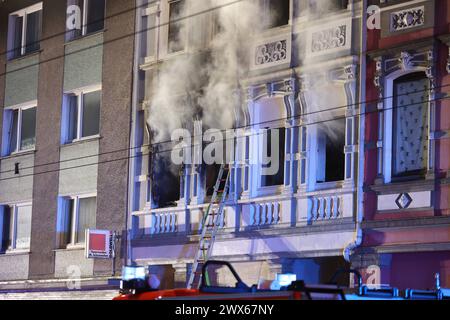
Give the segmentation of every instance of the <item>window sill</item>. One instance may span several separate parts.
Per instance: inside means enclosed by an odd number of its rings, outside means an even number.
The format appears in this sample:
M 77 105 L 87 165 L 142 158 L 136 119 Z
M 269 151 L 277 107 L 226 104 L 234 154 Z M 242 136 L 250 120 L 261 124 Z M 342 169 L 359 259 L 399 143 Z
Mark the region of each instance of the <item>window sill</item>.
M 22 60 L 23 60 L 27 59 L 31 57 L 40 55 L 40 53 L 44 50 L 40 49 L 35 51 L 21 55 L 7 60 L 7 64 L 18 62 Z
M 9 249 L 4 252 L 1 253 L 0 256 L 7 256 L 24 255 L 29 255 L 31 253 L 29 249 Z
M 104 29 L 97 31 L 76 37 L 72 39 L 66 40 L 64 44 L 66 47 L 66 45 L 70 45 L 74 43 L 78 42 L 84 39 L 92 38 L 101 34 L 105 33 L 107 30 L 108 29 Z
M 66 143 L 61 145 L 62 149 L 63 148 L 67 146 L 70 146 L 80 144 L 87 142 L 93 141 L 101 139 L 101 136 L 99 135 L 93 135 L 95 136 L 90 136 L 77 139 L 72 140 L 74 141 L 68 142 Z
M 30 149 L 18 151 L 11 153 L 11 154 L 0 157 L 0 160 L 3 160 L 17 157 L 22 156 L 34 154 L 36 151 L 36 149 L 34 148 L 32 149 Z
M 82 244 L 68 244 L 65 248 L 54 250 L 57 251 L 76 251 L 83 250 L 85 249 L 85 245 L 84 243 Z
M 317 191 L 322 190 L 337 189 L 342 188 L 343 184 L 344 184 L 344 180 L 339 180 L 341 181 L 323 182 L 317 182 L 314 189 L 315 190 Z

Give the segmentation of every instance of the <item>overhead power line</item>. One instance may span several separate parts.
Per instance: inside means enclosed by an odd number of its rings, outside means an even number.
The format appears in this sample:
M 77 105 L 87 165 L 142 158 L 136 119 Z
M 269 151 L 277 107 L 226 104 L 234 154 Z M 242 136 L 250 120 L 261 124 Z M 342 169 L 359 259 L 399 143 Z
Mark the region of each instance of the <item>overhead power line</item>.
M 163 153 L 170 152 L 174 150 L 183 150 L 187 147 L 185 146 L 179 148 L 172 148 L 164 150 L 156 151 L 145 153 L 113 159 L 101 161 L 85 164 L 69 167 L 61 168 L 54 170 L 50 170 L 39 172 L 34 172 L 30 174 L 21 175 L 5 178 L 0 179 L 0 181 L 3 181 L 32 176 L 74 169 L 86 167 L 95 165 L 99 165 L 113 162 L 127 160 L 135 158 L 139 158 L 146 155 Z M 298 128 L 298 127 L 315 125 L 327 122 L 334 121 L 341 119 L 346 119 L 346 116 L 341 116 L 330 119 L 308 123 L 300 125 L 293 126 L 290 128 Z M 398 109 L 420 104 L 421 103 L 413 103 L 411 104 L 405 105 L 398 107 L 387 108 L 380 110 L 369 111 L 369 112 L 357 114 L 354 116 L 359 116 L 374 113 L 383 112 L 387 110 L 391 110 Z M 425 101 L 426 102 L 433 102 L 441 100 L 449 99 L 450 96 L 443 97 L 437 98 Z M 233 138 L 218 140 L 213 143 L 230 140 L 235 139 L 233 136 Z M 248 135 L 251 136 L 261 135 L 263 133 L 259 132 Z M 281 129 L 285 127 L 279 127 L 277 128 L 271 128 L 274 129 Z M 188 146 L 194 146 L 193 144 Z
M 230 130 L 245 129 L 251 128 L 255 126 L 259 126 L 264 124 L 268 124 L 285 120 L 296 119 L 294 118 L 305 117 L 324 112 L 333 111 L 346 108 L 357 106 L 361 104 L 376 103 L 380 101 L 397 97 L 409 95 L 411 93 L 406 93 L 404 94 L 388 96 L 381 99 L 375 99 L 357 102 L 352 104 L 344 105 L 326 109 L 319 108 L 315 111 L 293 116 L 280 118 L 251 124 L 252 125 L 239 126 L 232 128 L 224 129 L 220 130 L 223 134 Z M 30 166 L 22 168 L 20 170 L 34 169 L 45 166 L 47 166 L 80 160 L 99 156 L 128 151 L 145 147 L 153 147 L 169 143 L 173 143 L 175 141 L 169 140 L 140 145 L 135 147 L 123 148 L 95 154 L 84 156 L 72 158 Z M 1 171 L 0 174 L 7 173 L 16 171 L 12 168 L 11 170 Z M 450 86 L 450 84 L 446 84 L 435 88 L 442 88 Z M 428 89 L 424 89 L 415 92 L 415 93 L 428 91 Z

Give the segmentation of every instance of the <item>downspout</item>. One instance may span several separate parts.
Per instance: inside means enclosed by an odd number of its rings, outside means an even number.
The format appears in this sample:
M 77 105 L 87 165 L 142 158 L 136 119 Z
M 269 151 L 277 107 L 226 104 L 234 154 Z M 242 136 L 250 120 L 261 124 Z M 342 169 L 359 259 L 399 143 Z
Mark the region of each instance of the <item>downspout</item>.
M 134 207 L 134 194 L 135 190 L 134 186 L 135 176 L 135 163 L 136 141 L 136 132 L 138 123 L 136 118 L 137 112 L 137 108 L 139 103 L 138 98 L 138 86 L 139 79 L 138 74 L 139 62 L 140 44 L 141 46 L 140 36 L 142 32 L 142 14 L 141 12 L 143 4 L 142 0 L 136 0 L 135 24 L 133 69 L 131 113 L 130 147 L 129 152 L 128 181 L 128 196 L 126 218 L 126 244 L 125 257 L 126 265 L 133 265 L 132 248 L 131 244 L 133 229 L 133 218 L 132 214 Z
M 367 6 L 367 0 L 361 0 L 361 23 L 360 42 L 359 65 L 360 65 L 359 72 L 359 94 L 358 98 L 360 103 L 360 116 L 358 130 L 358 162 L 357 185 L 356 222 L 353 240 L 344 247 L 343 252 L 343 256 L 346 261 L 350 263 L 350 257 L 354 249 L 362 244 L 362 229 L 361 225 L 364 213 L 364 196 L 363 192 L 364 180 L 364 144 L 365 122 L 366 105 L 364 100 L 366 96 L 366 58 L 367 18 L 365 10 Z M 354 3 L 352 3 L 353 8 L 354 10 Z

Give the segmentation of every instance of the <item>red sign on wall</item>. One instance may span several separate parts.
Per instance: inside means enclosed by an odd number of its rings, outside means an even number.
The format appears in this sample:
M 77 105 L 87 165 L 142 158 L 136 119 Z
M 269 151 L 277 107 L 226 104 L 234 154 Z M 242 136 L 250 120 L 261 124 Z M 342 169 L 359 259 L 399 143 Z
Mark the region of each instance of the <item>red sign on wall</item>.
M 113 258 L 114 250 L 113 251 L 112 235 L 109 230 L 96 230 L 86 229 L 86 258 L 90 258 L 109 259 Z

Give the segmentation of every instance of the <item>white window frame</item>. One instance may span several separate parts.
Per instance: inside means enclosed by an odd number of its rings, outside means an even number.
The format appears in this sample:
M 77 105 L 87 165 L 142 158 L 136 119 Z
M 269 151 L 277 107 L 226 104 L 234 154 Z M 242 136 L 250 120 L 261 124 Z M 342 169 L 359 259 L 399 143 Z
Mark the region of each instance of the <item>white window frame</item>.
M 8 52 L 12 52 L 16 48 L 13 48 L 14 42 L 14 36 L 10 33 L 12 30 L 10 22 L 11 22 L 11 16 L 17 16 L 23 18 L 22 31 L 21 48 L 20 52 L 20 56 L 25 56 L 26 41 L 27 19 L 27 15 L 38 11 L 43 10 L 43 3 L 41 2 L 9 14 L 8 38 Z M 11 57 L 11 59 L 17 58 L 19 57 Z
M 82 36 L 86 36 L 87 34 L 87 25 L 88 9 L 87 5 L 89 0 L 83 0 L 83 4 L 82 21 Z M 105 15 L 106 13 L 106 0 L 105 1 Z M 101 30 L 97 31 L 100 32 Z
M 62 214 L 68 214 L 71 221 L 70 237 L 69 241 L 66 246 L 67 249 L 74 248 L 85 248 L 85 242 L 79 242 L 78 239 L 79 235 L 77 231 L 79 218 L 79 205 L 80 199 L 92 198 L 95 197 L 97 202 L 97 193 L 91 193 L 89 194 L 75 195 L 69 196 L 65 196 L 62 198 L 66 201 L 75 201 L 71 212 L 62 212 Z
M 184 31 L 185 32 L 184 37 L 185 41 L 183 50 L 172 52 L 169 51 L 169 47 L 170 43 L 169 39 L 170 19 L 170 7 L 172 3 L 179 2 L 184 2 L 185 14 L 182 18 L 184 18 L 189 11 L 189 3 L 185 0 L 163 0 L 161 6 L 162 16 L 160 22 L 161 22 L 160 27 L 161 25 L 162 38 L 165 43 L 161 43 L 162 45 L 161 50 L 163 51 L 161 56 L 165 56 L 169 57 L 183 54 L 188 51 L 189 42 L 187 30 L 189 29 L 189 19 L 181 20 L 185 24 Z M 177 22 L 181 24 L 181 21 Z
M 385 76 L 385 81 L 384 85 L 385 89 L 385 102 L 383 107 L 384 121 L 384 131 L 382 143 L 382 152 L 383 164 L 382 171 L 385 184 L 391 183 L 393 176 L 392 171 L 393 149 L 393 122 L 394 118 L 393 116 L 394 100 L 393 96 L 394 92 L 394 82 L 399 78 L 406 75 L 421 72 L 426 72 L 426 67 L 415 67 L 408 70 L 399 70 Z M 429 101 L 427 105 L 428 119 L 428 126 L 430 121 L 430 105 Z M 430 154 L 427 152 L 427 162 L 430 163 Z M 430 139 L 429 137 L 427 145 L 430 151 Z M 430 125 L 429 127 L 429 135 L 427 136 L 431 137 L 430 132 Z M 428 164 L 426 169 L 428 170 Z
M 83 119 L 82 119 L 84 103 L 83 99 L 85 94 L 87 94 L 99 91 L 102 92 L 102 85 L 96 85 L 70 91 L 64 93 L 63 112 L 63 121 L 61 131 L 62 134 L 61 139 L 61 144 L 68 144 L 100 137 L 100 133 L 94 135 L 82 137 L 82 133 Z M 66 96 L 77 96 L 77 131 L 76 138 L 72 140 L 68 140 L 68 124 L 70 120 L 67 112 L 69 105 L 68 107 Z M 100 109 L 102 104 L 102 98 L 100 101 Z M 100 122 L 99 127 L 100 129 Z
M 7 118 L 4 115 L 3 126 L 3 131 L 2 152 L 2 156 L 6 156 L 18 154 L 20 153 L 34 151 L 35 149 L 35 144 L 33 147 L 25 149 L 21 149 L 22 127 L 22 112 L 27 109 L 36 108 L 36 116 L 37 114 L 37 100 L 36 100 L 22 104 L 17 105 L 4 108 L 4 114 L 7 112 L 11 112 L 18 111 L 18 116 L 16 144 L 16 150 L 13 151 L 9 150 L 10 146 L 9 145 L 9 136 L 8 134 L 11 130 L 5 122 Z
M 2 204 L 2 212 L 3 210 L 2 218 L 4 218 L 4 207 L 9 207 L 10 209 L 11 218 L 10 223 L 13 225 L 12 230 L 12 234 L 10 234 L 11 242 L 11 243 L 7 249 L 6 247 L 6 253 L 13 252 L 29 252 L 30 248 L 31 247 L 25 248 L 16 248 L 17 244 L 17 221 L 18 209 L 22 207 L 31 207 L 32 209 L 32 202 L 22 202 L 24 203 L 6 204 Z M 3 227 L 4 220 L 0 222 L 2 227 Z M 31 231 L 30 233 L 30 243 L 31 241 Z M 31 220 L 30 223 L 31 225 Z

